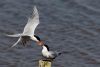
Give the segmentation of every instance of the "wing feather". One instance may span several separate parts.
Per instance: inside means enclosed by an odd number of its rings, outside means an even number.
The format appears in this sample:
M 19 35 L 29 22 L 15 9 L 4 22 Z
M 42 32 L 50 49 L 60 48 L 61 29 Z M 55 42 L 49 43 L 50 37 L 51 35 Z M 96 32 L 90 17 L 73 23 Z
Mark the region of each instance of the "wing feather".
M 27 23 L 25 27 L 24 28 L 23 34 L 26 35 L 30 36 L 34 35 L 35 28 L 36 28 L 39 23 L 39 16 L 38 11 L 35 5 L 33 12 L 32 17 L 29 18 Z

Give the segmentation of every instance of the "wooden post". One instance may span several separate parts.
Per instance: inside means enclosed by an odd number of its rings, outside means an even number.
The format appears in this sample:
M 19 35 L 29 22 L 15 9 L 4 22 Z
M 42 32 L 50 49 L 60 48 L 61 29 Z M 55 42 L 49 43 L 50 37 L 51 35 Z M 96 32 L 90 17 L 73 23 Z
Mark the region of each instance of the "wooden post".
M 39 67 L 51 67 L 51 62 L 46 60 L 47 61 L 43 60 L 39 60 Z

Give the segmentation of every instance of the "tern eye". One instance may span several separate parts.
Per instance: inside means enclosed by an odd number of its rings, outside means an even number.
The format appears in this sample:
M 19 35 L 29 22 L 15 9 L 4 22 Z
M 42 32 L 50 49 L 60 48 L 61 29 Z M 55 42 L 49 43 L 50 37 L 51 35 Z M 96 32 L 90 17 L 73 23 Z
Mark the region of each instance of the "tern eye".
M 36 36 L 36 39 L 40 41 L 40 38 L 38 36 L 34 35 L 35 38 Z

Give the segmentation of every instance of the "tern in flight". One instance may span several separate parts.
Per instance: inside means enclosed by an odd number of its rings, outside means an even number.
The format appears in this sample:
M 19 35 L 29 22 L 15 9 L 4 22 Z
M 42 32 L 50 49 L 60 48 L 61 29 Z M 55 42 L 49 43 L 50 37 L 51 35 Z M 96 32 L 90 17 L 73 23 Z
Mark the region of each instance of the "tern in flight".
M 38 11 L 36 7 L 37 6 L 34 6 L 33 11 L 32 17 L 29 17 L 28 21 L 25 27 L 24 28 L 23 33 L 19 34 L 8 35 L 6 36 L 13 37 L 19 37 L 18 41 L 10 47 L 12 47 L 16 46 L 21 40 L 21 43 L 25 46 L 26 43 L 31 40 L 36 41 L 38 45 L 42 45 L 43 43 L 43 42 L 38 36 L 34 34 L 35 29 L 40 22 L 39 21 L 39 16 Z

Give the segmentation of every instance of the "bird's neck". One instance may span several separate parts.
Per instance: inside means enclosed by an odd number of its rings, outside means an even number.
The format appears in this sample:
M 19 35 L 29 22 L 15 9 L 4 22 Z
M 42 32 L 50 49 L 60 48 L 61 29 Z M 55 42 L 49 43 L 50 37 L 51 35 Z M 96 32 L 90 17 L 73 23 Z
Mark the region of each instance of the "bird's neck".
M 48 52 L 48 50 L 44 45 L 42 51 L 43 52 Z

